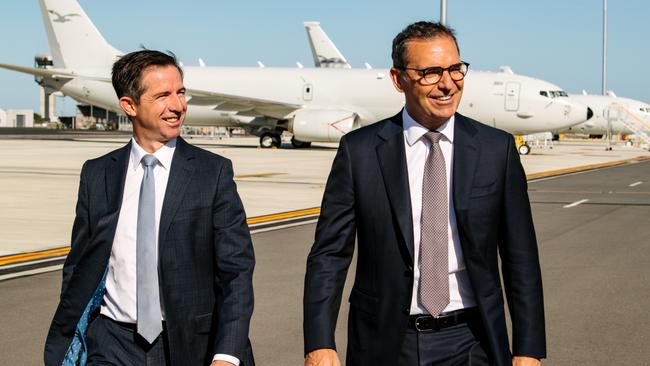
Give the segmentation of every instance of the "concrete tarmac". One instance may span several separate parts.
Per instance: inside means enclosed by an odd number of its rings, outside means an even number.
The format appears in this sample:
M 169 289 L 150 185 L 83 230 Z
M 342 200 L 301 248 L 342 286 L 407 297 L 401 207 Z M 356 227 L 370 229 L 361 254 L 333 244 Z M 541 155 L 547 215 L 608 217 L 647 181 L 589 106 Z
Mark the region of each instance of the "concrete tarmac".
M 649 320 L 650 266 L 650 161 L 530 182 L 529 189 L 539 246 L 545 293 L 549 358 L 544 365 L 582 365 L 599 366 L 648 364 L 650 349 L 647 345 L 650 334 Z M 251 338 L 258 365 L 265 366 L 302 365 L 302 292 L 306 256 L 312 243 L 314 228 L 312 224 L 303 226 L 257 234 L 253 236 L 257 259 L 255 275 L 256 306 L 251 328 Z M 61 272 L 56 272 L 0 282 L 0 353 L 3 357 L 2 365 L 42 365 L 41 356 L 44 338 L 58 299 Z M 338 345 L 343 351 L 346 343 L 345 322 L 352 266 L 349 275 L 337 331 Z
M 128 135 L 119 135 L 107 133 L 55 132 L 44 130 L 30 139 L 25 135 L 0 134 L 0 208 L 0 230 L 3 234 L 0 240 L 0 256 L 53 248 L 69 245 L 80 170 L 85 160 L 97 157 L 122 146 L 129 140 Z M 231 159 L 233 163 L 239 192 L 249 217 L 320 206 L 325 183 L 336 151 L 336 144 L 316 144 L 310 149 L 293 149 L 285 144 L 287 148 L 265 150 L 257 148 L 257 138 L 235 138 L 220 140 L 213 140 L 205 138 L 190 138 L 190 142 Z M 648 151 L 632 147 L 616 146 L 614 151 L 605 152 L 603 142 L 559 142 L 552 148 L 534 148 L 531 154 L 522 157 L 523 168 L 530 174 L 650 155 Z

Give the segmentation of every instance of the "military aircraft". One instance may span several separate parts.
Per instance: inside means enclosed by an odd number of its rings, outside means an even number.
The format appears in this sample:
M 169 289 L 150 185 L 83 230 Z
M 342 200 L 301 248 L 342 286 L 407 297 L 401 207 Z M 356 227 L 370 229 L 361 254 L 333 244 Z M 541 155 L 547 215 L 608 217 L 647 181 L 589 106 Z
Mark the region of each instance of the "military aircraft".
M 261 147 L 281 147 L 281 134 L 285 131 L 293 133 L 292 144 L 296 147 L 307 147 L 312 142 L 337 142 L 347 132 L 395 114 L 404 106 L 403 96 L 393 88 L 388 69 L 233 67 L 184 66 L 185 82 L 189 94 L 187 125 L 238 126 L 259 137 Z M 53 61 L 52 67 L 38 68 L 5 64 L 0 64 L 3 68 L 34 75 L 42 85 L 71 97 L 80 102 L 95 105 L 113 111 L 122 112 L 110 82 L 110 70 L 112 63 L 124 53 L 110 45 L 100 33 L 76 0 L 39 0 L 42 15 Z M 547 98 L 540 95 L 540 90 L 560 90 L 557 86 L 541 80 L 515 74 L 508 70 L 500 72 L 471 71 L 467 74 L 461 112 L 471 117 L 515 134 L 524 134 L 561 129 L 586 121 L 589 116 L 587 107 L 568 98 Z
M 587 121 L 558 131 L 553 131 L 557 134 L 562 133 L 573 133 L 588 134 L 593 137 L 600 137 L 607 134 L 609 122 L 612 134 L 627 135 L 635 135 L 642 139 L 646 144 L 650 144 L 650 104 L 629 98 L 619 97 L 614 93 L 610 91 L 605 95 L 590 95 L 584 90 L 582 94 L 569 95 L 572 99 L 586 105 L 594 112 L 594 116 Z M 548 90 L 541 93 L 550 98 L 555 97 L 559 91 Z M 628 139 L 629 143 L 633 140 Z

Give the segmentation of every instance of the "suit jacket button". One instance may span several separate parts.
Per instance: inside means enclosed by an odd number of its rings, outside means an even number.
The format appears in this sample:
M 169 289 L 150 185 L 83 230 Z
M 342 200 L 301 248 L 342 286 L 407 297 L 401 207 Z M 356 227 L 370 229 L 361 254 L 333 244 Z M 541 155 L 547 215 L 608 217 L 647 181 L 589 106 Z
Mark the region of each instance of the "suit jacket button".
M 407 308 L 403 310 L 403 313 L 407 315 L 410 314 L 410 310 L 411 309 Z

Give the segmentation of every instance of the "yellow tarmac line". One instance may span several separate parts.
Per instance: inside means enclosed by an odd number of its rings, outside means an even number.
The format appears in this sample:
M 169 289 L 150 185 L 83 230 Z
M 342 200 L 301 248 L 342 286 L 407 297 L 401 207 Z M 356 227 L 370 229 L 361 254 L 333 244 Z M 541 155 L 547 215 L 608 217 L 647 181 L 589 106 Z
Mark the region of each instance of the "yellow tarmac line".
M 0 266 L 19 262 L 28 261 L 45 258 L 52 257 L 67 255 L 70 250 L 70 246 L 66 247 L 63 247 L 47 250 L 28 253 L 24 253 L 12 255 L 4 256 L 0 257 Z
M 0 257 L 0 266 L 41 259 L 66 255 L 69 253 L 71 247 L 67 246 L 48 250 L 4 256 Z M 320 213 L 320 207 L 312 208 L 274 214 L 252 217 L 247 219 L 248 225 L 262 223 L 283 219 L 293 218 L 308 215 L 314 215 Z
M 650 156 L 640 156 L 634 158 L 604 163 L 594 164 L 576 167 L 531 174 L 526 176 L 528 180 L 582 171 L 634 162 L 650 160 Z M 64 247 L 41 251 L 4 256 L 0 256 L 0 266 L 5 265 L 51 257 L 62 256 L 69 253 L 70 247 Z M 320 207 L 311 208 L 267 215 L 252 217 L 247 219 L 247 224 L 257 224 L 309 215 L 315 215 L 320 213 Z M 265 173 L 261 174 L 257 174 L 254 176 L 266 175 L 274 175 L 278 173 Z
M 254 224 L 261 223 L 283 219 L 294 218 L 300 216 L 320 214 L 320 207 L 315 207 L 313 208 L 293 211 L 275 214 L 266 215 L 262 216 L 254 217 L 247 219 L 247 224 Z
M 603 163 L 594 164 L 569 168 L 562 169 L 530 174 L 526 175 L 528 180 L 542 178 L 562 174 L 572 173 L 577 172 L 594 169 L 618 165 L 626 163 L 635 162 L 639 162 L 643 161 L 650 160 L 650 156 L 638 156 L 638 157 L 627 159 Z

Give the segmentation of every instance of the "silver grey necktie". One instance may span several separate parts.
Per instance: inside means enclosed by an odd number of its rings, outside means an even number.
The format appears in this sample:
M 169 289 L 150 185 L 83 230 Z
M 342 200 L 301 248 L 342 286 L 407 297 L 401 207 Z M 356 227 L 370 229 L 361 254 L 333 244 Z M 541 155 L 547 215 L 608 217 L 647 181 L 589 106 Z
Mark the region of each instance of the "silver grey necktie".
M 137 332 L 151 344 L 162 331 L 162 319 L 159 289 L 156 246 L 155 213 L 155 180 L 153 170 L 158 160 L 153 155 L 147 154 L 142 159 L 144 174 L 140 189 L 137 224 L 136 264 L 137 268 Z
M 420 302 L 431 315 L 439 315 L 445 309 L 449 302 L 448 237 L 448 208 L 446 171 L 444 158 L 439 143 L 442 134 L 435 131 L 429 131 L 423 137 L 431 142 L 431 147 L 425 163 L 422 188 L 421 237 L 419 257 L 420 265 L 420 281 L 419 288 Z

